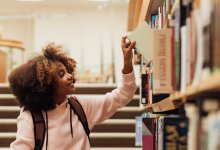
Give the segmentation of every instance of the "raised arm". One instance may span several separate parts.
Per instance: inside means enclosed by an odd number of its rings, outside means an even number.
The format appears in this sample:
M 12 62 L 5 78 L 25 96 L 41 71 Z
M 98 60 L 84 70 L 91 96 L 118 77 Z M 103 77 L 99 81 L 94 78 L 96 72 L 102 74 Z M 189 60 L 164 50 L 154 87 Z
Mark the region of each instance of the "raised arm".
M 137 88 L 137 86 L 135 82 L 135 78 L 133 68 L 132 61 L 133 55 L 132 50 L 135 46 L 135 42 L 126 42 L 126 37 L 123 37 L 121 41 L 121 45 L 123 53 L 124 62 L 124 66 L 122 70 L 122 78 L 117 87 L 117 88 L 110 92 L 102 96 L 96 97 L 79 97 L 77 98 L 80 102 L 82 105 L 87 116 L 88 122 L 89 122 L 90 130 L 95 125 L 100 123 L 111 117 L 117 110 L 117 109 L 122 107 L 126 105 L 132 100 Z

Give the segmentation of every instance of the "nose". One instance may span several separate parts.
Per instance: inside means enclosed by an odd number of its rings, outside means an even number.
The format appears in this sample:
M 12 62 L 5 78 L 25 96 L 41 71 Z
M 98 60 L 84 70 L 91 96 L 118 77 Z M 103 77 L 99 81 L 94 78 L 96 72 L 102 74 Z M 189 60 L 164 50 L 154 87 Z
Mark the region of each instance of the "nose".
M 73 75 L 68 73 L 67 79 L 70 80 L 74 79 L 73 78 Z

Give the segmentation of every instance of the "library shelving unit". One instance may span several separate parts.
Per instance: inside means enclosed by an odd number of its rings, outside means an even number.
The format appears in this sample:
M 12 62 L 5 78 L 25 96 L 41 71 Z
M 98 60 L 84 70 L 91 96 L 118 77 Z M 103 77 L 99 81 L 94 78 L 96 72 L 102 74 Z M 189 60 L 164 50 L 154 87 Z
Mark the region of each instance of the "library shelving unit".
M 153 109 L 152 110 L 156 112 L 161 111 L 165 111 L 174 109 L 178 108 L 179 104 L 176 103 L 176 101 L 182 101 L 184 104 L 187 100 L 187 99 L 203 97 L 220 97 L 217 95 L 215 95 L 220 93 L 220 73 L 216 73 L 201 81 L 198 85 L 194 86 L 188 86 L 185 93 L 181 93 L 178 91 L 171 92 L 169 97 L 157 103 L 152 104 L 149 106 Z M 129 9 L 128 30 L 131 31 L 135 29 L 140 23 L 144 21 L 144 20 L 148 22 L 150 18 L 150 14 L 157 12 L 159 7 L 163 5 L 163 0 L 141 0 L 139 1 L 131 0 L 130 3 Z M 172 17 L 174 14 L 175 9 L 179 4 L 180 0 L 175 0 L 175 1 L 171 9 L 170 14 Z M 136 17 L 139 19 L 134 19 L 134 17 Z M 139 21 L 137 22 L 134 21 Z
M 206 98 L 204 97 L 211 98 L 219 98 L 220 88 L 220 73 L 215 73 L 217 74 L 214 74 L 200 82 L 197 86 L 191 86 L 187 88 L 185 93 L 175 92 L 174 92 L 167 98 L 157 103 L 151 104 L 151 109 L 152 107 L 153 112 L 160 112 L 167 111 L 178 108 L 180 105 L 180 103 L 186 103 L 187 101 L 187 99 L 196 99 L 201 97 Z
M 148 22 L 151 27 L 159 26 L 155 30 L 165 29 L 168 28 L 172 30 L 171 52 L 171 64 L 169 67 L 171 68 L 171 85 L 172 87 L 168 94 L 170 96 L 152 102 L 148 96 L 144 102 L 142 112 L 148 114 L 143 117 L 142 115 L 142 125 L 149 126 L 145 137 L 141 136 L 143 141 L 144 137 L 148 142 L 143 149 L 154 149 L 158 150 L 167 149 L 167 145 L 171 146 L 170 149 L 179 149 L 176 147 L 171 147 L 172 143 L 176 146 L 175 139 L 169 141 L 168 139 L 175 136 L 174 134 L 166 130 L 164 122 L 168 123 L 172 122 L 170 125 L 176 128 L 181 128 L 178 123 L 179 119 L 187 124 L 187 128 L 182 128 L 184 132 L 188 131 L 187 135 L 180 136 L 180 138 L 189 138 L 188 140 L 183 147 L 191 150 L 204 148 L 205 146 L 207 150 L 217 150 L 220 146 L 219 139 L 216 141 L 217 136 L 220 136 L 220 56 L 220 47 L 219 43 L 220 35 L 219 21 L 220 11 L 220 1 L 216 0 L 210 1 L 190 0 L 130 0 L 128 19 L 128 30 L 131 34 L 144 21 Z M 176 84 L 176 72 L 172 72 L 172 68 L 176 69 L 175 62 L 179 58 L 179 68 L 184 74 L 180 74 L 177 86 Z M 155 20 L 154 16 L 161 17 L 161 14 L 166 19 L 162 18 L 162 26 L 153 24 Z M 149 87 L 141 85 L 141 89 L 149 90 Z M 153 127 L 154 122 L 151 121 L 156 118 L 157 127 Z M 179 57 L 175 56 L 176 50 L 176 46 L 179 51 Z M 176 45 L 176 37 L 178 37 L 177 42 L 181 42 L 180 45 Z M 149 69 L 143 73 L 141 69 L 141 75 L 145 75 Z M 147 80 L 145 85 L 150 84 L 151 80 Z M 177 117 L 172 123 L 173 116 Z M 152 61 L 154 66 L 154 60 L 148 60 L 148 62 Z M 153 139 L 148 135 L 152 135 L 153 132 Z M 166 3 L 171 4 L 169 8 Z M 185 67 L 183 65 L 184 61 L 186 61 Z M 167 7 L 170 11 L 165 11 Z M 158 90 L 154 93 L 158 95 Z M 153 75 L 154 76 L 154 69 L 152 69 Z M 174 131 L 179 134 L 182 132 Z M 158 142 L 155 148 L 155 142 Z M 142 101 L 142 94 L 141 96 L 140 101 Z M 154 92 L 152 88 L 152 96 Z M 164 141 L 168 142 L 165 145 Z M 160 128 L 162 124 L 163 129 Z M 164 94 L 162 91 L 160 94 Z M 152 142 L 154 144 L 148 144 Z M 185 50 L 189 53 L 184 52 Z M 185 117 L 184 119 L 180 117 Z
M 157 12 L 158 8 L 159 7 L 163 5 L 162 0 L 130 0 L 129 9 L 128 22 L 128 26 L 127 30 L 130 31 L 134 30 L 139 24 L 145 20 L 147 20 L 149 23 L 150 17 L 150 15 Z

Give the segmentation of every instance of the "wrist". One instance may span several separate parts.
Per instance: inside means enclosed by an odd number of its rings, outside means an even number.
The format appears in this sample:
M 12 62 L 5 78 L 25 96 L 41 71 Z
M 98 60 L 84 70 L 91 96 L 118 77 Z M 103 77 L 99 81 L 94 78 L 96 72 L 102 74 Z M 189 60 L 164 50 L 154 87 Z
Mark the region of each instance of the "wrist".
M 128 74 L 132 72 L 133 70 L 133 65 L 131 64 L 125 64 L 122 71 L 123 74 Z

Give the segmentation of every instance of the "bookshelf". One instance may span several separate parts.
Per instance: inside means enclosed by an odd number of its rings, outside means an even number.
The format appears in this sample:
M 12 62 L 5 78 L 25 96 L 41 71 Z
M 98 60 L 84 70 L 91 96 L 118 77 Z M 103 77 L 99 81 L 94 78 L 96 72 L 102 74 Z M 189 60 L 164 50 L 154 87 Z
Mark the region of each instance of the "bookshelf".
M 148 23 L 150 20 L 151 13 L 152 14 L 156 14 L 158 10 L 158 8 L 162 6 L 163 4 L 163 0 L 149 0 L 148 3 L 148 7 L 146 13 L 146 19 Z
M 203 97 L 204 98 L 218 98 L 220 97 L 219 92 L 220 94 L 220 73 L 216 73 L 200 82 L 199 85 L 195 86 L 192 86 L 188 87 L 185 93 L 175 92 L 171 93 L 169 98 L 164 99 L 157 103 L 151 104 L 150 106 L 154 113 L 155 112 L 162 112 L 167 111 L 178 108 L 180 106 L 180 102 L 182 103 L 186 103 L 187 99 L 194 99 Z M 144 110 L 146 110 L 145 108 Z
M 127 30 L 129 31 L 133 31 L 139 24 L 145 20 L 147 20 L 149 23 L 150 17 L 150 15 L 157 12 L 158 8 L 159 7 L 163 5 L 163 0 L 130 0 L 129 6 L 128 17 L 128 25 Z
M 184 102 L 185 99 L 189 98 L 208 97 L 212 96 L 215 97 L 219 97 L 216 95 L 215 94 L 220 92 L 220 73 L 218 72 L 202 80 L 198 85 L 194 86 L 191 86 L 193 85 L 187 87 L 186 92 L 182 93 L 178 91 L 173 91 L 175 92 L 170 93 L 170 97 L 163 100 L 159 103 L 152 104 L 150 107 L 156 110 L 157 110 L 159 104 L 166 102 L 180 101 Z M 137 8 L 140 14 L 136 16 L 145 16 L 145 19 L 141 21 L 149 21 L 150 15 L 155 13 L 158 11 L 158 7 L 162 6 L 163 4 L 163 0 L 153 1 L 155 0 L 148 0 L 144 1 L 138 1 L 138 5 L 142 4 L 143 6 L 144 4 L 145 11 L 141 10 L 141 11 L 138 9 L 142 9 L 144 8 L 140 6 L 135 9 L 132 9 L 132 12 L 129 8 L 129 15 L 130 17 L 131 13 L 136 11 Z M 171 8 L 170 13 L 169 15 L 173 16 L 174 14 L 175 9 L 177 8 L 180 2 L 180 0 L 175 0 Z M 171 110 L 171 108 L 175 110 L 178 106 L 174 104 L 167 104 L 167 106 L 163 106 L 163 107 L 162 111 Z M 133 1 L 129 4 L 133 6 L 135 2 L 137 3 L 137 1 Z M 135 23 L 137 24 L 136 28 L 141 22 L 140 21 Z M 128 27 L 130 23 L 131 22 L 128 22 Z M 131 17 L 130 20 L 132 19 Z
M 160 54 L 162 53 L 159 41 L 163 41 L 158 39 L 156 46 L 148 50 L 154 53 L 153 60 L 148 60 L 144 63 L 140 62 L 141 85 L 140 100 L 143 105 L 142 126 L 143 130 L 142 135 L 143 145 L 143 149 L 149 149 L 146 143 L 150 143 L 150 149 L 154 150 L 173 149 L 187 149 L 191 150 L 198 149 L 205 147 L 209 150 L 217 150 L 220 146 L 220 142 L 213 140 L 220 135 L 220 47 L 219 41 L 220 37 L 219 19 L 220 13 L 220 0 L 209 1 L 193 0 L 166 0 L 156 1 L 147 0 L 142 2 L 142 6 L 139 6 L 140 10 L 136 11 L 139 13 L 139 19 L 136 19 L 136 26 L 129 31 L 135 30 L 144 21 L 148 22 L 152 29 L 161 35 L 167 29 L 171 29 L 172 33 L 170 45 L 163 47 L 169 47 L 164 50 L 166 57 L 164 62 L 169 62 L 164 66 L 169 69 L 164 70 L 163 63 L 158 63 Z M 159 90 L 155 88 L 162 82 L 162 79 L 166 80 L 167 88 Z M 184 134 L 172 140 L 168 140 L 171 136 L 174 137 L 174 133 L 184 133 Z M 158 95 L 162 95 L 167 94 L 169 96 L 158 99 L 153 96 Z M 173 142 L 177 139 L 184 139 L 183 144 Z M 161 71 L 170 72 L 163 78 Z M 171 129 L 179 128 L 180 130 L 176 130 L 171 132 Z M 184 127 L 177 123 L 183 122 Z M 152 62 L 151 66 L 147 62 Z M 167 127 L 173 127 L 168 130 Z M 164 37 L 168 35 L 166 32 Z

